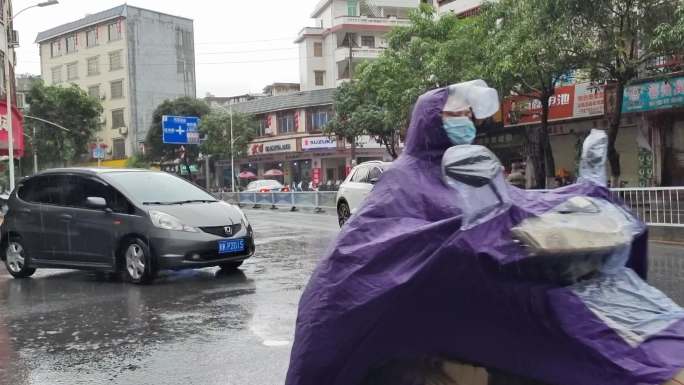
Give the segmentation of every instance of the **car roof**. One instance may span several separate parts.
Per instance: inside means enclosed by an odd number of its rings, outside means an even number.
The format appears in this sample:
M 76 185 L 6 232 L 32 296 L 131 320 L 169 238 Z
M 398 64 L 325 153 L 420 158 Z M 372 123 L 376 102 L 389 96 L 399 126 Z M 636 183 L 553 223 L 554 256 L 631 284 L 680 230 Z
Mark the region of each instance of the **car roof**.
M 390 162 L 379 161 L 375 160 L 376 161 L 370 161 L 364 162 L 356 166 L 355 167 L 375 165 L 381 167 L 383 170 L 388 168 L 388 167 L 392 165 L 392 163 Z
M 42 171 L 35 175 L 65 174 L 74 174 L 95 175 L 99 175 L 113 173 L 125 173 L 129 172 L 133 173 L 152 172 L 158 172 L 158 171 L 142 169 L 124 169 L 102 168 L 94 168 L 76 167 L 71 168 L 59 168 Z

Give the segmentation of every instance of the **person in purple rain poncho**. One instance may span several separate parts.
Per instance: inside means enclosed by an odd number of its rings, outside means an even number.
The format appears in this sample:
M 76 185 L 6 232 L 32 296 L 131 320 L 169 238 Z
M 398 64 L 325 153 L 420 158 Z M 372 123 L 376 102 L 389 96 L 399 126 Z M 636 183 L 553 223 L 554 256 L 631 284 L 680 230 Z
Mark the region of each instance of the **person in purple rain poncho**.
M 458 361 L 552 385 L 663 385 L 684 368 L 684 311 L 658 291 L 644 283 L 647 267 L 645 226 L 614 205 L 608 189 L 591 179 L 547 193 L 520 190 L 500 180 L 486 183 L 499 189 L 496 195 L 502 202 L 485 215 L 473 214 L 473 209 L 486 195 L 470 194 L 467 186 L 446 177 L 442 168 L 485 159 L 494 175 L 498 173 L 495 156 L 479 146 L 469 146 L 477 133 L 472 119 L 486 119 L 498 111 L 498 95 L 482 81 L 472 81 L 430 91 L 420 97 L 413 112 L 402 155 L 381 178 L 361 208 L 352 216 L 316 269 L 301 299 L 286 385 L 358 385 L 372 383 L 387 385 L 422 385 L 429 382 L 421 373 L 445 373 L 443 361 Z M 540 228 L 539 221 L 552 220 L 578 207 L 577 216 L 591 215 L 593 208 L 607 210 L 597 215 L 623 215 L 632 234 L 603 270 L 570 282 L 533 279 L 521 273 L 532 259 L 527 249 L 514 241 L 511 233 L 529 223 Z M 470 385 L 448 377 L 444 383 Z M 466 162 L 448 160 L 452 155 Z M 602 165 L 595 162 L 589 166 L 599 169 Z M 572 228 L 572 235 L 583 229 Z M 602 133 L 594 135 L 600 143 Z

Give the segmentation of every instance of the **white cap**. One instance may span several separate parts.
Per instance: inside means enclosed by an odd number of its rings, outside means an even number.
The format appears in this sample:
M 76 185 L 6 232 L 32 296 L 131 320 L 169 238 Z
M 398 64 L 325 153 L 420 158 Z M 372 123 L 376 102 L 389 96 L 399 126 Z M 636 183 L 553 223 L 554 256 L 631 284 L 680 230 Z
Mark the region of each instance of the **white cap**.
M 455 84 L 448 87 L 449 96 L 443 110 L 456 112 L 471 108 L 476 119 L 485 119 L 492 116 L 499 110 L 500 106 L 498 94 L 496 90 L 489 87 L 485 81 L 479 79 L 466 82 Z

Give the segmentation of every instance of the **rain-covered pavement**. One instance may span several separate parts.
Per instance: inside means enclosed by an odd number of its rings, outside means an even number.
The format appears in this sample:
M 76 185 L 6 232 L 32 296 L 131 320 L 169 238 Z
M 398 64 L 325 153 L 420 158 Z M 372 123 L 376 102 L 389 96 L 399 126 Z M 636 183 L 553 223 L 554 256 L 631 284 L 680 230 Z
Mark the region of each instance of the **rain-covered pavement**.
M 203 384 L 282 385 L 287 368 L 298 299 L 317 260 L 337 231 L 335 216 L 264 210 L 247 212 L 256 230 L 258 253 L 237 274 L 220 275 L 215 268 L 164 274 L 151 286 L 136 286 L 97 276 L 93 273 L 58 270 L 41 270 L 31 279 L 21 281 L 10 278 L 0 266 L 0 384 L 72 385 L 83 384 Z M 684 248 L 652 245 L 652 281 L 684 305 Z

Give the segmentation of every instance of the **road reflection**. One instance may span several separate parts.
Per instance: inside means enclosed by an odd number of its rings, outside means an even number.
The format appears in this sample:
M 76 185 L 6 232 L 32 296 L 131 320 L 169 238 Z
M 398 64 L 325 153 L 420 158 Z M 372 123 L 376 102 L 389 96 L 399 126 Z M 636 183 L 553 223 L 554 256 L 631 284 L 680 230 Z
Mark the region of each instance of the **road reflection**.
M 178 272 L 162 273 L 152 286 L 138 286 L 104 277 L 100 274 L 81 272 L 64 272 L 41 274 L 31 279 L 19 280 L 0 278 L 0 384 L 29 384 L 29 375 L 34 377 L 31 383 L 50 383 L 50 371 L 102 371 L 102 381 L 111 380 L 120 372 L 138 369 L 135 362 L 148 355 L 158 345 L 211 334 L 226 329 L 247 329 L 253 315 L 252 302 L 241 300 L 240 296 L 248 296 L 256 291 L 255 283 L 240 271 L 228 274 L 212 269 Z

